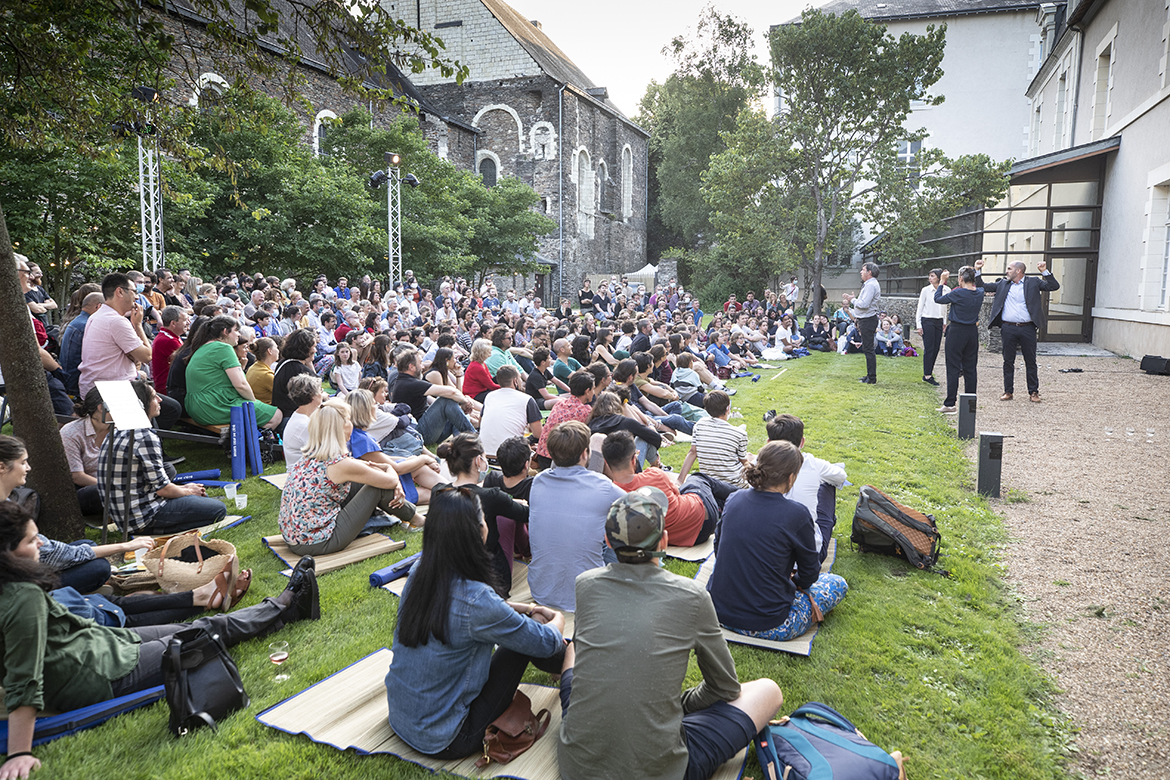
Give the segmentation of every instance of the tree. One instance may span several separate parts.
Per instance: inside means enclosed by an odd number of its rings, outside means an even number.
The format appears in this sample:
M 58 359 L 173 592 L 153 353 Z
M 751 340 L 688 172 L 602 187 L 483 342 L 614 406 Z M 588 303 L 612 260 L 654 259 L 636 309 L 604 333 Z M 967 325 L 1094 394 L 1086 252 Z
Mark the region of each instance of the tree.
M 677 36 L 663 51 L 677 63 L 674 73 L 661 85 L 652 82 L 641 102 L 638 122 L 651 133 L 649 148 L 652 175 L 649 243 L 660 245 L 678 242 L 692 250 L 711 238 L 708 210 L 700 190 L 700 175 L 707 167 L 710 157 L 726 146 L 720 134 L 733 128 L 737 114 L 759 97 L 764 81 L 764 70 L 753 55 L 752 29 L 731 15 L 723 16 L 710 5 L 701 12 L 693 40 Z M 671 237 L 664 241 L 659 234 L 664 229 Z
M 925 35 L 904 34 L 898 39 L 886 34 L 885 27 L 865 20 L 853 10 L 837 16 L 810 9 L 802 14 L 801 22 L 774 28 L 771 40 L 773 78 L 783 100 L 778 139 L 796 155 L 788 177 L 811 198 L 815 223 L 812 257 L 812 288 L 820 288 L 827 247 L 857 206 L 858 185 L 875 175 L 875 161 L 894 152 L 900 142 L 920 141 L 926 134 L 905 128 L 913 100 L 936 106 L 944 99 L 927 91 L 940 79 L 946 29 L 929 26 Z
M 133 87 L 149 85 L 163 98 L 149 118 L 169 154 L 184 156 L 183 139 L 170 131 L 182 122 L 182 108 L 169 88 L 175 75 L 196 76 L 202 63 L 210 62 L 226 72 L 262 74 L 267 82 L 294 101 L 304 77 L 295 66 L 302 55 L 300 40 L 312 41 L 314 56 L 353 90 L 382 101 L 393 97 L 389 92 L 363 86 L 385 73 L 385 63 L 394 62 L 414 73 L 433 66 L 461 81 L 467 69 L 443 54 L 440 40 L 414 29 L 377 3 L 312 3 L 305 0 L 192 0 L 187 7 L 208 20 L 204 35 L 177 43 L 155 10 L 134 0 L 26 0 L 4 4 L 0 12 L 0 109 L 6 147 L 69 150 L 96 156 L 112 124 L 142 122 L 143 105 L 131 97 Z M 30 483 L 42 495 L 46 531 L 60 538 L 74 538 L 80 531 L 80 514 L 74 494 L 58 488 L 71 483 L 31 325 L 26 317 L 10 316 L 0 319 L 0 354 L 17 434 L 26 439 L 33 468 Z M 8 194 L 0 194 L 0 308 L 9 313 L 25 309 L 3 206 Z M 259 45 L 264 40 L 275 44 L 282 57 Z
M 479 284 L 490 270 L 512 273 L 542 272 L 546 270 L 535 261 L 539 236 L 548 234 L 557 227 L 557 223 L 546 216 L 533 210 L 541 198 L 532 188 L 517 179 L 508 177 L 498 180 L 497 184 L 485 190 L 486 198 L 473 210 L 472 231 L 469 244 L 470 252 L 475 259 L 472 268 Z

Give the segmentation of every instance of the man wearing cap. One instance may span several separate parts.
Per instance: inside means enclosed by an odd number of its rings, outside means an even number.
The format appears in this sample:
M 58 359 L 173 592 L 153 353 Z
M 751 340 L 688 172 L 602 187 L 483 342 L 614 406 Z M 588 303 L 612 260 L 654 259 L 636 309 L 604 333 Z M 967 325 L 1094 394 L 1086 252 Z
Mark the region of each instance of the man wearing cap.
M 749 743 L 784 703 L 778 684 L 767 678 L 740 684 L 709 596 L 701 585 L 660 568 L 656 563 L 668 541 L 664 526 L 668 502 L 661 490 L 646 486 L 620 497 L 610 508 L 605 523 L 606 538 L 617 555 L 617 563 L 585 572 L 576 578 L 575 665 L 561 675 L 561 697 L 563 714 L 557 755 L 561 776 L 567 780 L 653 778 L 708 778 Z M 692 649 L 704 680 L 698 686 L 682 691 Z

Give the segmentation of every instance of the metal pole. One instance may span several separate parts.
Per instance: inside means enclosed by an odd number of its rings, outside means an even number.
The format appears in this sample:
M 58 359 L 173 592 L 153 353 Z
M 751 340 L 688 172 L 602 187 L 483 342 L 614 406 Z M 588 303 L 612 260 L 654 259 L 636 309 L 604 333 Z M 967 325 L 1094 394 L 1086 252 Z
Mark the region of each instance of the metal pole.
M 395 282 L 403 279 L 402 256 L 401 221 L 401 182 L 399 166 L 390 165 L 388 169 L 388 247 L 390 280 L 388 285 L 392 288 Z
M 159 166 L 158 141 L 156 137 L 153 145 L 144 144 L 140 134 L 138 138 L 140 209 L 143 267 L 143 271 L 155 271 L 162 264 L 163 246 L 163 232 L 161 198 L 161 180 Z

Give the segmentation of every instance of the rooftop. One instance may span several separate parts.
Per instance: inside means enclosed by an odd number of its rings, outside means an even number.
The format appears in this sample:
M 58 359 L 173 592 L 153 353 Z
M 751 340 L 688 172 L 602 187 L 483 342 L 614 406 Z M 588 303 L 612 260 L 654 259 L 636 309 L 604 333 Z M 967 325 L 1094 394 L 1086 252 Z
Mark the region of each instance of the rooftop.
M 1042 0 L 832 0 L 817 8 L 823 13 L 841 15 L 851 10 L 857 11 L 863 18 L 877 20 L 892 20 L 922 18 L 934 18 L 963 15 L 1025 10 L 1039 8 Z M 786 24 L 799 23 L 800 17 L 789 20 Z

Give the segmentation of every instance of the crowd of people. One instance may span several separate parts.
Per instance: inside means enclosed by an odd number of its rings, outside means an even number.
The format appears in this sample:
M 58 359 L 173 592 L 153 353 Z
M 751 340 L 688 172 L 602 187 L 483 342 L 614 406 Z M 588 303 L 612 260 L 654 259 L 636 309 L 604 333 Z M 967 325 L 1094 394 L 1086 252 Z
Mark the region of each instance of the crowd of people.
M 198 484 L 179 484 L 156 431 L 112 432 L 96 382 L 127 380 L 155 427 L 225 425 L 234 406 L 252 402 L 260 434 L 282 444 L 289 474 L 279 513 L 279 529 L 294 552 L 308 557 L 294 592 L 248 624 L 253 635 L 304 613 L 313 556 L 338 552 L 360 536 L 400 523 L 423 529 L 423 557 L 410 576 L 401 602 L 388 685 L 392 728 L 413 748 L 439 758 L 460 758 L 481 750 L 483 730 L 508 707 L 527 664 L 560 675 L 565 720 L 560 735 L 560 767 L 564 777 L 631 776 L 652 756 L 675 775 L 706 777 L 744 746 L 781 705 L 780 690 L 770 679 L 741 684 L 718 628 L 778 641 L 799 636 L 846 595 L 844 579 L 819 573 L 835 521 L 836 490 L 845 483 L 845 470 L 804 451 L 804 422 L 790 414 L 766 414 L 767 444 L 751 454 L 745 425 L 733 424 L 731 379 L 752 377 L 761 363 L 800 357 L 811 350 L 866 353 L 866 383 L 876 383 L 875 355 L 902 355 L 909 346 L 901 321 L 881 310 L 877 266 L 863 266 L 861 289 L 829 317 L 814 314 L 799 326 L 795 278 L 779 293 L 732 295 L 708 317 L 698 300 L 672 281 L 649 290 L 617 276 L 547 309 L 534 293 L 446 278 L 429 290 L 411 274 L 385 290 L 379 280 L 314 279 L 305 292 L 291 279 L 231 273 L 206 283 L 185 271 L 112 273 L 75 291 L 59 325 L 26 257 L 16 257 L 58 415 L 73 417 L 61 430 L 79 502 L 87 514 L 106 510 L 137 535 L 172 534 L 219 520 L 226 510 Z M 36 533 L 37 503 L 22 493 L 28 456 L 19 440 L 0 436 L 0 497 L 19 507 L 0 518 L 0 558 L 16 567 L 0 579 L 4 610 L 31 610 L 43 625 L 50 582 L 90 592 L 110 574 L 97 560 L 126 550 L 52 541 Z M 930 381 L 947 316 L 948 406 L 963 372 L 975 383 L 967 330 L 984 294 L 977 267 L 962 270 L 956 291 L 938 271 L 924 290 L 916 324 L 925 344 L 924 381 Z M 23 689 L 8 688 L 9 709 L 84 703 L 66 693 L 71 673 L 23 665 Z M 654 565 L 667 545 L 692 546 L 713 538 L 718 555 L 706 590 Z M 85 700 L 125 688 L 121 678 L 152 679 L 130 647 L 149 639 L 124 635 L 99 640 L 116 651 L 101 683 L 78 693 Z M 175 608 L 195 611 L 237 603 L 249 580 L 242 575 L 186 597 Z M 533 604 L 508 601 L 515 559 L 526 559 Z M 85 628 L 51 605 L 47 617 L 57 642 Z M 690 445 L 677 474 L 661 462 L 660 451 L 684 437 Z M 691 650 L 697 652 L 704 682 L 679 696 Z M 576 614 L 575 637 L 563 640 L 564 612 Z M 611 724 L 639 739 L 614 743 Z M 18 735 L 8 758 L 30 756 Z

